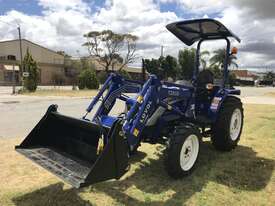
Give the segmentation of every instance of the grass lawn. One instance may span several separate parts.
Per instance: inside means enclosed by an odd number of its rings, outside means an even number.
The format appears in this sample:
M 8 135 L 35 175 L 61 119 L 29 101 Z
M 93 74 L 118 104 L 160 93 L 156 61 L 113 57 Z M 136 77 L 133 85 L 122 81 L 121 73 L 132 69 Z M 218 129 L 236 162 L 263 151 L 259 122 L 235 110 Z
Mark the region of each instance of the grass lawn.
M 120 180 L 100 183 L 83 189 L 77 190 L 62 182 L 60 180 L 13 151 L 14 145 L 19 143 L 23 139 L 0 139 L 0 205 L 5 206 L 9 205 L 26 206 L 60 205 L 69 206 L 81 205 L 85 206 L 96 205 L 129 205 L 133 206 L 152 205 L 156 206 L 163 205 L 173 206 L 178 205 L 240 205 L 244 206 L 259 205 L 275 205 L 275 106 L 245 105 L 245 126 L 240 144 L 234 151 L 224 153 L 215 151 L 209 141 L 205 141 L 202 147 L 198 167 L 191 176 L 175 181 L 168 177 L 163 167 L 162 160 L 162 146 L 143 144 L 138 154 L 131 160 L 132 164 L 130 171 Z
M 44 90 L 37 90 L 34 92 L 26 92 L 22 93 L 25 95 L 34 96 L 59 96 L 76 97 L 88 97 L 95 96 L 98 92 L 98 90 L 71 90 L 53 89 L 46 90 L 42 89 Z

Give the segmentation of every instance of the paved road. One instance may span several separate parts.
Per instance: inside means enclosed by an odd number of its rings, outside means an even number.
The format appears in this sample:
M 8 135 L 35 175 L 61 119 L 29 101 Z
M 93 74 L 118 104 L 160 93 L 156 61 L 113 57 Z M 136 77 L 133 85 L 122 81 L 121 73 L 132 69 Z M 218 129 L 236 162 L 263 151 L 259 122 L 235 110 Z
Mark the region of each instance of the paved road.
M 275 87 L 236 87 L 241 90 L 241 98 L 243 103 L 248 104 L 264 104 L 275 105 L 275 98 L 267 95 L 269 93 L 274 93 L 275 95 Z
M 33 98 L 29 99 L 21 98 L 12 98 L 8 101 L 0 102 L 0 137 L 23 137 L 27 135 L 27 134 L 45 113 L 49 105 L 54 104 L 58 104 L 59 106 L 60 112 L 77 117 L 81 117 L 84 112 L 87 105 L 88 105 L 89 99 L 46 99 L 38 99 Z
M 70 90 L 72 89 L 72 86 L 38 86 L 38 88 L 36 89 L 41 90 L 55 89 Z M 6 94 L 11 94 L 12 92 L 12 87 L 10 86 L 0 86 L 0 95 L 3 94 L 1 95 Z M 23 87 L 19 86 L 16 86 L 16 91 L 17 91 L 21 88 Z
M 275 93 L 275 87 L 236 87 L 236 88 L 241 90 L 241 97 L 245 97 L 258 96 L 262 96 L 268 93 Z
M 0 137 L 25 137 L 31 130 L 41 118 L 45 113 L 49 105 L 54 104 L 58 104 L 58 111 L 63 114 L 70 116 L 77 117 L 81 117 L 83 116 L 88 105 L 89 105 L 90 99 L 86 98 L 54 98 L 28 97 L 20 96 L 14 97 L 9 97 L 3 94 L 0 98 Z M 116 114 L 123 110 L 123 104 L 119 102 L 119 106 L 111 112 L 114 114 Z
M 49 105 L 54 104 L 59 104 L 59 112 L 70 116 L 77 117 L 82 117 L 85 112 L 85 110 L 89 103 L 91 99 L 84 98 L 44 97 L 24 96 L 20 95 L 14 96 L 9 95 L 11 90 L 6 87 L 0 87 L 0 137 L 20 137 L 24 138 L 41 118 L 46 111 Z M 264 93 L 275 92 L 275 88 L 255 88 L 247 87 L 245 88 L 241 88 L 242 92 L 241 98 L 244 103 L 271 104 L 275 104 L 275 98 L 264 96 Z M 116 114 L 123 110 L 124 107 L 122 103 L 120 102 L 117 107 L 113 109 L 112 113 Z

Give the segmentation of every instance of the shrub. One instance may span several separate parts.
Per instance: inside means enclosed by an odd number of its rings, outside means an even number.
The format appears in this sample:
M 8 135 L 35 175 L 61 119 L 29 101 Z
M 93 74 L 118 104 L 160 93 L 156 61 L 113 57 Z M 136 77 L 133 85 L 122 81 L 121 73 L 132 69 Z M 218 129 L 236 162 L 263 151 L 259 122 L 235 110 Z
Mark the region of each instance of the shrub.
M 211 71 L 212 71 L 213 74 L 215 79 L 219 79 L 223 78 L 223 73 L 221 69 L 216 65 L 211 66 L 210 68 L 207 68 Z
M 78 85 L 79 89 L 98 89 L 99 87 L 99 82 L 94 71 L 90 69 L 86 69 L 80 72 L 82 73 L 79 74 L 79 78 Z
M 33 59 L 31 54 L 30 53 L 28 49 L 27 50 L 27 51 L 23 61 L 23 65 L 24 71 L 28 72 L 29 74 L 30 75 L 26 78 L 24 78 L 24 89 L 29 90 L 27 91 L 33 92 L 36 90 L 39 79 L 39 68 L 38 68 L 36 63 Z
M 232 88 L 235 84 L 236 86 L 236 75 L 232 72 L 231 71 L 229 72 L 228 81 L 229 84 Z M 253 83 L 254 85 L 254 82 Z
M 132 78 L 128 72 L 124 70 L 121 70 L 117 72 L 117 73 L 126 79 L 130 79 L 131 81 Z
M 100 83 L 103 84 L 104 84 L 110 73 L 109 73 L 105 71 L 100 71 L 97 76 Z M 124 70 L 120 70 L 122 71 L 117 71 L 116 73 L 127 79 L 132 79 L 132 78 L 128 72 Z
M 109 74 L 105 71 L 100 71 L 97 76 L 100 83 L 103 84 L 104 84 L 104 83 L 108 77 Z

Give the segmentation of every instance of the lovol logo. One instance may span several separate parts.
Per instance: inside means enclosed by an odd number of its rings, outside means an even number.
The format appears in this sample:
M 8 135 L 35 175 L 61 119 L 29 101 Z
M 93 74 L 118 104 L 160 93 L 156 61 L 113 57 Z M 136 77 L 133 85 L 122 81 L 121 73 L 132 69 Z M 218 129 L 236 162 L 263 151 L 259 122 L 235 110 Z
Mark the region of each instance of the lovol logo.
M 147 119 L 148 118 L 148 114 L 150 110 L 152 103 L 152 101 L 149 101 L 145 107 L 144 111 L 141 116 L 140 123 L 144 123 Z
M 173 96 L 179 96 L 179 91 L 173 90 L 168 90 L 168 95 Z

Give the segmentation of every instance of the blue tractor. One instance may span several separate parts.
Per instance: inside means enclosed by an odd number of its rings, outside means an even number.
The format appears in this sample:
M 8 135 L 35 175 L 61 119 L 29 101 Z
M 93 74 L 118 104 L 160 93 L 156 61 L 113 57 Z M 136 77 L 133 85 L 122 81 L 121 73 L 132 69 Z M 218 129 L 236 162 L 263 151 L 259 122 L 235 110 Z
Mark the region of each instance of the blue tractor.
M 211 19 L 198 19 L 167 24 L 167 29 L 188 46 L 197 42 L 196 59 L 193 76 L 189 83 L 178 84 L 162 81 L 155 75 L 150 75 L 146 82 L 128 80 L 116 74 L 110 74 L 108 78 L 86 110 L 86 114 L 80 119 L 62 115 L 57 110 L 57 105 L 51 105 L 44 116 L 20 145 L 16 146 L 16 151 L 22 154 L 67 182 L 77 188 L 87 186 L 94 183 L 116 178 L 117 180 L 129 170 L 128 160 L 137 150 L 141 142 L 147 142 L 153 144 L 158 143 L 166 145 L 164 165 L 169 175 L 174 178 L 181 178 L 191 173 L 196 166 L 202 137 L 210 137 L 215 148 L 224 151 L 229 151 L 235 148 L 240 140 L 243 124 L 243 107 L 240 99 L 235 96 L 240 95 L 240 90 L 235 89 L 228 83 L 229 75 L 228 66 L 230 55 L 236 53 L 235 49 L 231 49 L 229 38 L 233 38 L 240 42 L 239 38 L 218 21 Z M 210 70 L 200 70 L 200 45 L 206 40 L 225 40 L 226 44 L 222 81 L 216 83 L 213 74 Z M 118 101 L 123 101 L 125 106 L 124 112 L 116 116 L 111 116 L 110 111 Z M 94 111 L 92 118 L 88 118 L 90 111 Z

